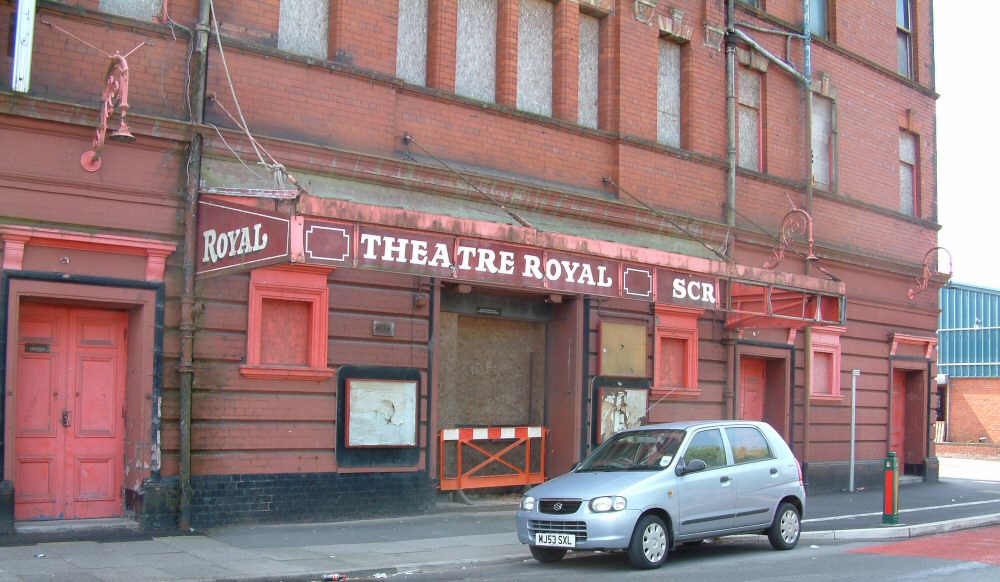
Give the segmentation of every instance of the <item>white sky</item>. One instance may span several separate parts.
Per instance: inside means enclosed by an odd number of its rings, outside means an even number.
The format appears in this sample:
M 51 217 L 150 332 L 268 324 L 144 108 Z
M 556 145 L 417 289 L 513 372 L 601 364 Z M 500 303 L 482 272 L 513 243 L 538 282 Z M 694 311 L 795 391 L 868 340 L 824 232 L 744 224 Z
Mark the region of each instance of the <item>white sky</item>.
M 950 251 L 953 261 L 953 281 L 1000 289 L 1000 150 L 1000 71 L 996 64 L 998 49 L 995 28 L 1000 19 L 1000 0 L 934 0 L 934 21 L 937 93 L 937 152 L 939 221 L 943 225 L 938 243 Z

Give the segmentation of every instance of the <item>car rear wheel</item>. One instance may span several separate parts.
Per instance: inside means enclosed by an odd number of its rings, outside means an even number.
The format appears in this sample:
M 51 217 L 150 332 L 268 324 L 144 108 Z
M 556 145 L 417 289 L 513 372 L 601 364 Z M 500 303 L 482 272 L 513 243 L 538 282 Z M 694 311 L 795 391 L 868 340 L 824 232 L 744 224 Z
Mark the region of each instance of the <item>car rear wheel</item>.
M 560 561 L 564 557 L 568 550 L 561 548 L 557 548 L 533 546 L 529 546 L 530 551 L 534 559 L 542 563 L 552 563 Z
M 633 532 L 628 551 L 629 560 L 634 567 L 641 569 L 652 569 L 659 568 L 666 560 L 669 548 L 669 538 L 664 523 L 659 517 L 650 514 L 642 517 L 638 522 Z
M 793 548 L 797 545 L 801 531 L 801 524 L 800 515 L 795 506 L 787 502 L 783 502 L 779 506 L 771 526 L 767 532 L 768 538 L 770 543 L 775 550 L 789 550 Z

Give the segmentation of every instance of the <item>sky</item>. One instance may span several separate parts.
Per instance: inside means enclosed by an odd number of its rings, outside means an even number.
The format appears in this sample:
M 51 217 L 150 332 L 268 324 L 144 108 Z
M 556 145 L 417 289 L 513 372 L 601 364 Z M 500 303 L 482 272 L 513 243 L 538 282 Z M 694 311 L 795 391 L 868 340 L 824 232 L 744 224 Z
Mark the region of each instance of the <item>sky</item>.
M 1000 74 L 996 65 L 997 49 L 995 26 L 1000 20 L 1000 0 L 934 0 L 935 79 L 939 98 L 937 102 L 937 184 L 940 230 L 939 245 L 951 251 L 953 282 L 1000 289 L 1000 122 Z M 939 268 L 947 272 L 947 264 L 942 264 Z

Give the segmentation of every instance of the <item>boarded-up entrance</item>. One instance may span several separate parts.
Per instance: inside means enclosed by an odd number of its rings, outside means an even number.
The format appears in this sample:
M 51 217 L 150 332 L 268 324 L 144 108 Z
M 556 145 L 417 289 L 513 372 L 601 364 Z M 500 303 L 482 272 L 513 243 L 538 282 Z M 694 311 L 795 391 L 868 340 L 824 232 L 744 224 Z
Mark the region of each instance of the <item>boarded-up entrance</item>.
M 543 421 L 545 362 L 545 323 L 470 316 L 444 312 L 441 321 L 441 372 L 439 401 L 439 428 L 465 427 L 542 425 Z
M 16 362 L 14 471 L 15 518 L 19 520 L 93 518 L 121 516 L 122 506 L 124 421 L 123 417 L 126 353 L 125 332 L 128 316 L 123 312 L 49 305 L 23 304 L 20 311 Z

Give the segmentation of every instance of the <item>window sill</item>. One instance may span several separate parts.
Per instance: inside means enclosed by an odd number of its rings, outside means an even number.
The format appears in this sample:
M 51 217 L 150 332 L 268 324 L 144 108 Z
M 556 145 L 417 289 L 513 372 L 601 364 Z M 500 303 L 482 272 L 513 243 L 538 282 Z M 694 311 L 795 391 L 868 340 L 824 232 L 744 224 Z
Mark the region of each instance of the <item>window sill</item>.
M 695 399 L 701 397 L 702 393 L 701 389 L 697 388 L 679 387 L 658 386 L 651 389 L 650 398 L 654 402 L 659 399 L 673 398 L 680 399 Z
M 336 371 L 329 368 L 317 368 L 294 366 L 266 365 L 241 365 L 240 372 L 243 377 L 253 379 L 278 379 L 312 381 L 321 381 L 326 380 L 334 376 Z
M 842 394 L 812 394 L 810 399 L 811 401 L 834 402 L 842 402 Z

